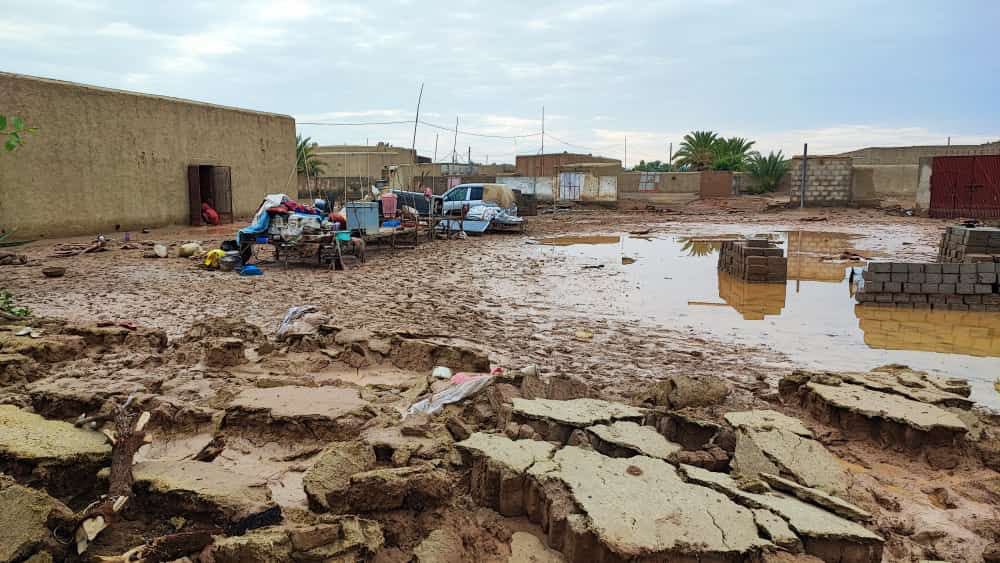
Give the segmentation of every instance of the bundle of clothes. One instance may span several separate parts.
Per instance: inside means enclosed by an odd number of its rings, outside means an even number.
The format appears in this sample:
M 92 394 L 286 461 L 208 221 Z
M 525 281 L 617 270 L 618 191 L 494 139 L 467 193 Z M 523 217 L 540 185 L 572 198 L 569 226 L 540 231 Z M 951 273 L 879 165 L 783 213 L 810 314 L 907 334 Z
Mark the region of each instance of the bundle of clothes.
M 254 241 L 260 234 L 279 239 L 294 239 L 304 234 L 346 229 L 347 219 L 343 212 L 329 212 L 325 200 L 315 200 L 315 206 L 302 205 L 284 194 L 269 194 L 265 198 L 250 224 L 237 232 L 237 242 L 241 245 Z

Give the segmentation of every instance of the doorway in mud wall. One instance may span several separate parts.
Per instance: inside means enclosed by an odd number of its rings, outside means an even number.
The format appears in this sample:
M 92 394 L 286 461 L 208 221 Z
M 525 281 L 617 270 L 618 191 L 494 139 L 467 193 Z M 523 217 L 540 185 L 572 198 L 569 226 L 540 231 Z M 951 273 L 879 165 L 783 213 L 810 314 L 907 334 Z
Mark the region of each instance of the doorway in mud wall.
M 229 166 L 207 165 L 188 165 L 188 185 L 190 220 L 190 225 L 201 225 L 206 224 L 202 217 L 202 204 L 207 203 L 217 211 L 221 223 L 234 223 L 234 218 L 232 196 L 231 171 Z

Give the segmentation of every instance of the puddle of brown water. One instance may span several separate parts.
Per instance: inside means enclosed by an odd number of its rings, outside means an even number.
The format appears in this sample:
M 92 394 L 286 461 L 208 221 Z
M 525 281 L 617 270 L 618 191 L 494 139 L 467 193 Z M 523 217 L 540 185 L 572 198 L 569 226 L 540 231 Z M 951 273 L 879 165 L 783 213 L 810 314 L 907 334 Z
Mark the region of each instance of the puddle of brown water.
M 590 245 L 601 245 L 618 244 L 621 240 L 621 236 L 562 236 L 542 239 L 537 242 L 542 245 L 555 246 Z
M 781 284 L 749 284 L 717 272 L 717 251 L 723 237 L 661 237 L 650 239 L 627 237 L 560 237 L 560 240 L 606 240 L 601 244 L 575 243 L 557 248 L 536 248 L 559 281 L 538 289 L 543 299 L 580 314 L 602 314 L 641 319 L 673 328 L 685 327 L 741 343 L 767 345 L 788 355 L 795 362 L 809 367 L 840 370 L 865 369 L 894 363 L 971 379 L 974 400 L 1000 409 L 1000 396 L 993 388 L 1000 352 L 1000 314 L 963 312 L 878 309 L 855 306 L 850 275 L 852 268 L 858 276 L 866 262 L 838 260 L 844 251 L 868 256 L 858 236 L 847 233 L 796 231 L 773 235 L 783 244 L 789 259 L 788 282 Z M 581 269 L 596 262 L 606 266 L 600 269 Z M 623 258 L 636 260 L 626 267 Z

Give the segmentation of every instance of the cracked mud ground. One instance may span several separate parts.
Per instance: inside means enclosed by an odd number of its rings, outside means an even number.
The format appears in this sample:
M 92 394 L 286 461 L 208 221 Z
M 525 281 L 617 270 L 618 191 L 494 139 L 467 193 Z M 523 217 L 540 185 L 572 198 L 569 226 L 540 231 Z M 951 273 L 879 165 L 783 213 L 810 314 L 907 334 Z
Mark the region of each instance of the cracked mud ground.
M 770 408 L 802 419 L 835 457 L 846 484 L 839 494 L 874 515 L 867 528 L 886 539 L 881 560 L 989 561 L 1000 537 L 1000 475 L 984 461 L 983 449 L 953 451 L 952 458 L 897 450 L 842 429 L 803 404 L 779 398 L 777 382 L 802 364 L 800 357 L 784 353 L 780 341 L 727 339 L 670 317 L 652 321 L 613 306 L 620 298 L 571 262 L 537 252 L 527 239 L 651 230 L 652 236 L 704 236 L 803 229 L 800 213 L 705 211 L 674 215 L 579 211 L 536 218 L 526 235 L 498 235 L 425 244 L 414 250 L 373 253 L 363 268 L 339 273 L 304 265 L 265 266 L 265 276 L 253 278 L 200 270 L 189 259 L 143 259 L 141 247 L 62 259 L 49 258 L 54 240 L 26 246 L 31 264 L 0 269 L 2 283 L 37 314 L 53 320 L 35 347 L 20 351 L 31 363 L 1 363 L 0 401 L 63 422 L 107 409 L 110 402 L 134 394 L 152 414 L 156 440 L 142 456 L 137 484 L 147 497 L 94 553 L 117 555 L 150 537 L 220 519 L 237 519 L 281 506 L 285 524 L 217 540 L 213 552 L 192 555 L 203 560 L 270 560 L 507 561 L 512 553 L 524 560 L 586 559 L 586 554 L 552 550 L 537 522 L 497 512 L 469 495 L 469 467 L 453 445 L 475 431 L 512 431 L 500 421 L 512 398 L 531 395 L 560 400 L 585 396 L 686 413 L 685 418 L 659 421 L 657 428 L 683 446 L 677 461 L 717 471 L 730 470 L 742 431 L 732 433 L 732 443 L 701 443 L 692 437 L 728 412 Z M 482 361 L 511 370 L 537 365 L 537 384 L 496 383 L 480 396 L 420 422 L 401 422 L 400 411 L 424 392 L 442 388 L 427 376 L 443 350 L 465 350 L 466 345 L 479 351 L 458 359 L 455 368 L 483 372 Z M 873 211 L 831 211 L 821 230 L 862 235 L 865 249 L 902 259 L 931 260 L 944 222 L 887 216 Z M 330 443 L 362 442 L 351 459 L 368 459 L 341 483 L 343 510 L 337 514 L 312 510 L 310 471 L 329 453 Z M 33 490 L 44 490 L 74 511 L 101 491 L 101 479 L 75 479 L 54 462 L 21 462 L 17 481 Z M 270 341 L 289 306 L 314 303 L 333 332 L 289 346 Z M 201 463 L 242 476 L 214 495 L 189 483 L 221 478 L 212 472 L 192 477 L 176 468 L 201 470 Z M 161 231 L 136 236 L 144 240 L 219 242 L 229 232 Z M 995 438 L 996 419 L 978 412 L 967 423 L 979 440 Z M 594 292 L 591 308 L 570 307 L 553 293 L 588 291 Z M 637 454 L 587 437 L 589 446 L 614 458 Z M 47 541 L 29 541 L 10 557 L 17 561 L 46 549 Z M 557 440 L 530 426 L 522 420 L 513 438 Z M 678 385 L 656 396 L 654 383 L 686 379 L 699 384 L 694 391 Z M 723 380 L 731 391 L 699 402 L 706 393 L 706 380 Z M 65 278 L 41 279 L 42 263 L 68 267 Z M 813 554 L 779 551 L 761 557 L 812 560 Z M 113 321 L 135 322 L 140 331 L 93 327 Z M 9 338 L 0 333 L 0 355 L 11 352 Z M 323 535 L 354 539 L 335 548 Z M 791 462 L 777 471 L 794 478 L 798 470 Z M 576 448 L 583 438 L 566 436 L 562 442 Z M 196 323 L 219 318 L 230 320 L 201 327 Z M 381 488 L 385 495 L 359 494 Z

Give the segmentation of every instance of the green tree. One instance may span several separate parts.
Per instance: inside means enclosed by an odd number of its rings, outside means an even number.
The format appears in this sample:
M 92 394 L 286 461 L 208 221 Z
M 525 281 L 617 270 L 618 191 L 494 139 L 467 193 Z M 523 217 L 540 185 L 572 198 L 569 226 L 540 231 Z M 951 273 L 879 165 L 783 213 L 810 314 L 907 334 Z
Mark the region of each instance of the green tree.
M 324 172 L 324 164 L 315 156 L 314 151 L 318 145 L 312 142 L 310 137 L 303 138 L 301 135 L 297 135 L 297 171 L 299 175 L 305 175 L 308 177 L 315 177 L 322 176 Z
M 0 137 L 5 137 L 4 144 L 4 149 L 8 152 L 12 152 L 20 146 L 25 144 L 25 135 L 28 133 L 34 133 L 38 129 L 33 127 L 27 127 L 23 119 L 18 116 L 7 116 L 0 113 Z
M 717 133 L 710 131 L 694 131 L 684 136 L 678 151 L 673 158 L 679 166 L 685 166 L 692 170 L 708 170 L 716 160 L 717 143 L 720 139 Z
M 751 155 L 746 166 L 746 171 L 755 182 L 756 187 L 751 193 L 758 193 L 773 192 L 789 169 L 790 163 L 779 150 L 776 155 L 772 150 L 766 157 L 756 152 Z
M 755 142 L 741 137 L 731 137 L 727 139 L 721 138 L 717 140 L 714 148 L 715 152 L 715 159 L 712 164 L 713 170 L 724 170 L 739 171 L 743 170 L 753 154 L 752 148 Z
M 660 172 L 668 172 L 673 170 L 672 164 L 656 160 L 648 162 L 640 159 L 640 163 L 633 168 L 633 171 Z

